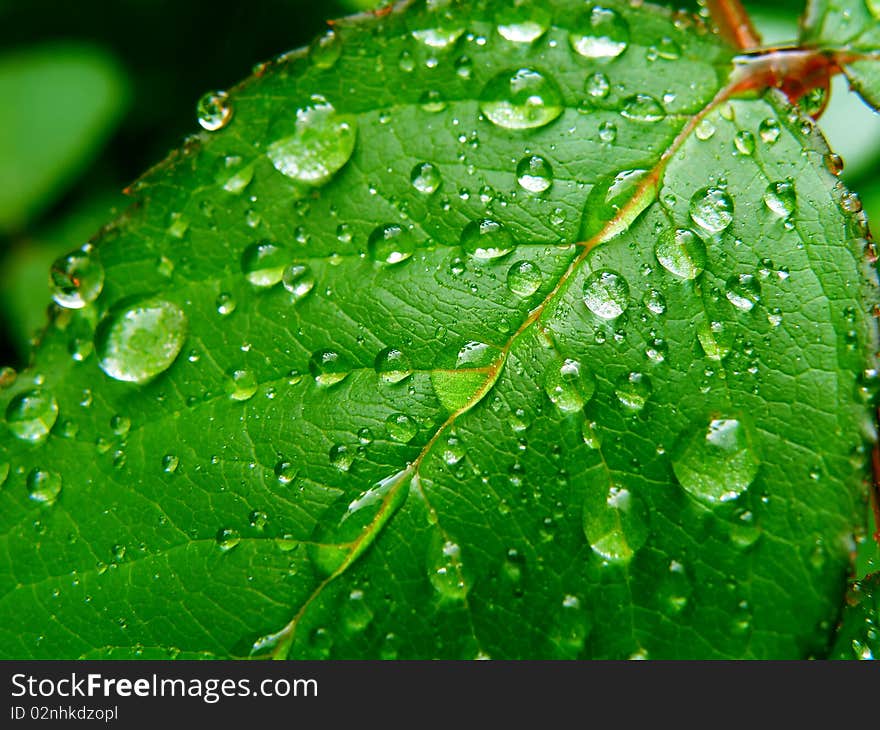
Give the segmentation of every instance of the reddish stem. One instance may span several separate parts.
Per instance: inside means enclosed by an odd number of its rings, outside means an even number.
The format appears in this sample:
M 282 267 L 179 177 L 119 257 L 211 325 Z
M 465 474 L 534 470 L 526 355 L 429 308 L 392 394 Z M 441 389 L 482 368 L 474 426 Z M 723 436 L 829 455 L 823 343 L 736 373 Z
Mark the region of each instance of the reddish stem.
M 706 6 L 720 34 L 725 40 L 736 48 L 743 50 L 751 50 L 757 48 L 761 45 L 761 40 L 747 12 L 743 7 L 740 0 L 705 0 Z

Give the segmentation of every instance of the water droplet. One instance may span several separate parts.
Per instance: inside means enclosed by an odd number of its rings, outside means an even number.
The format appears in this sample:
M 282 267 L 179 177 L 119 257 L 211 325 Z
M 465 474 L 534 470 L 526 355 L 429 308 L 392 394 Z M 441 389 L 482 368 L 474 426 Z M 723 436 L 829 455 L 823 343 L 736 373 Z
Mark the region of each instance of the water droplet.
M 638 413 L 644 408 L 653 391 L 652 383 L 647 376 L 637 372 L 630 372 L 620 377 L 617 381 L 615 387 L 615 393 L 623 408 L 631 413 Z
M 197 103 L 197 115 L 199 124 L 207 131 L 216 131 L 226 126 L 232 117 L 232 108 L 228 94 L 224 91 L 212 91 L 204 94 Z
M 616 141 L 617 135 L 617 127 L 613 122 L 605 121 L 600 124 L 599 129 L 599 137 L 601 141 L 608 143 L 612 143 Z
M 690 216 L 695 223 L 710 233 L 720 233 L 727 229 L 733 220 L 734 208 L 732 199 L 723 189 L 716 187 L 706 187 L 695 192 L 690 201 L 689 210 Z
M 731 277 L 727 282 L 726 298 L 739 309 L 746 312 L 751 311 L 760 300 L 761 294 L 761 290 L 760 283 L 756 277 L 750 274 L 742 274 Z
M 476 221 L 472 221 L 466 225 L 461 234 L 461 244 L 464 251 L 477 259 L 486 260 L 496 259 L 506 255 L 512 251 L 514 247 L 513 239 L 505 227 L 500 223 L 491 219 L 484 219 Z
M 247 280 L 254 286 L 261 288 L 266 288 L 274 286 L 281 282 L 289 260 L 287 252 L 281 247 L 268 241 L 258 241 L 246 247 L 241 258 L 241 268 Z
M 53 504 L 59 497 L 62 487 L 62 477 L 59 473 L 44 470 L 37 468 L 33 468 L 29 473 L 26 479 L 26 484 L 30 499 L 45 504 Z
M 637 94 L 627 98 L 624 102 L 623 107 L 620 112 L 621 116 L 634 121 L 653 123 L 661 121 L 665 119 L 666 113 L 664 108 L 656 99 L 651 96 L 643 94 Z
M 768 118 L 761 122 L 759 126 L 759 135 L 762 141 L 767 144 L 773 144 L 777 142 L 781 134 L 781 127 L 779 123 L 776 119 Z
M 289 485 L 296 478 L 297 470 L 293 463 L 282 459 L 277 462 L 274 468 L 274 472 L 279 482 L 284 485 Z
M 237 530 L 230 528 L 221 528 L 217 533 L 215 538 L 217 546 L 223 551 L 226 552 L 230 551 L 238 545 L 241 541 L 241 536 Z
M 321 69 L 328 69 L 334 67 L 342 52 L 342 42 L 340 37 L 333 29 L 329 29 L 322 35 L 312 42 L 309 51 L 309 58 L 313 65 Z
M 9 429 L 16 438 L 33 443 L 39 443 L 45 441 L 58 418 L 59 410 L 57 403 L 54 397 L 46 391 L 38 389 L 33 389 L 21 393 L 14 397 L 9 403 L 6 410 L 6 421 Z
M 352 115 L 342 115 L 323 97 L 314 95 L 309 105 L 297 110 L 294 134 L 275 141 L 267 147 L 266 154 L 277 170 L 296 181 L 307 185 L 318 186 L 327 182 L 348 162 L 354 150 L 357 126 L 356 118 Z
M 393 347 L 389 347 L 380 351 L 377 356 L 375 362 L 375 369 L 381 380 L 391 384 L 398 383 L 410 376 L 413 372 L 411 363 L 408 357 L 399 349 Z
M 258 386 L 256 377 L 251 370 L 243 369 L 235 369 L 229 373 L 226 390 L 230 398 L 237 401 L 246 401 L 253 397 L 257 390 Z
M 292 296 L 291 298 L 294 303 L 300 301 L 313 290 L 316 282 L 312 271 L 308 264 L 294 262 L 287 266 L 284 270 L 282 277 L 282 283 L 284 287 Z
M 441 50 L 448 48 L 455 44 L 464 32 L 464 28 L 454 27 L 441 27 L 413 30 L 411 34 L 416 39 L 430 48 Z
M 218 313 L 222 316 L 226 316 L 234 312 L 237 305 L 236 301 L 232 294 L 225 292 L 221 292 L 216 299 L 215 304 Z
M 123 437 L 127 435 L 131 427 L 131 418 L 117 414 L 112 417 L 110 423 L 111 430 L 116 436 Z
M 537 40 L 547 32 L 551 22 L 551 15 L 547 9 L 536 3 L 521 3 L 523 4 L 502 5 L 496 13 L 495 18 L 497 30 L 502 37 L 511 42 L 529 44 Z
M 707 357 L 712 360 L 721 361 L 730 352 L 731 346 L 731 337 L 721 322 L 714 321 L 710 323 L 703 321 L 698 325 L 697 332 L 697 338 Z
M 585 202 L 579 235 L 581 241 L 588 241 L 598 234 L 604 231 L 606 235 L 616 235 L 630 226 L 624 215 L 616 221 L 622 207 L 633 202 L 634 197 L 639 195 L 639 186 L 648 171 L 640 169 L 624 170 L 613 176 L 608 176 L 598 180 L 588 195 Z
M 586 93 L 594 99 L 603 99 L 607 98 L 610 92 L 611 85 L 607 76 L 603 73 L 598 72 L 592 74 L 586 78 L 584 88 Z
M 607 492 L 592 490 L 585 501 L 583 511 L 583 525 L 584 533 L 593 551 L 606 560 L 627 563 L 648 539 L 648 512 L 642 501 L 629 490 L 618 486 L 611 486 Z
M 658 593 L 666 613 L 673 615 L 679 615 L 686 607 L 693 591 L 693 586 L 684 565 L 680 561 L 672 560 L 669 565 L 667 574 L 661 579 Z
M 390 438 L 395 441 L 402 443 L 409 443 L 414 439 L 418 432 L 418 425 L 412 418 L 407 415 L 399 413 L 389 415 L 385 422 L 386 430 Z
M 162 459 L 162 468 L 165 473 L 172 474 L 177 471 L 179 464 L 179 457 L 173 454 L 166 454 Z
M 104 284 L 104 269 L 90 251 L 80 250 L 71 253 L 56 260 L 50 270 L 50 286 L 53 300 L 60 306 L 71 309 L 82 308 L 95 300 L 101 292 Z
M 604 319 L 616 319 L 628 308 L 629 287 L 627 281 L 619 274 L 610 270 L 599 270 L 594 272 L 585 280 L 583 288 L 583 298 L 588 309 L 597 316 Z
M 410 258 L 414 253 L 416 245 L 412 232 L 407 228 L 397 224 L 387 224 L 377 227 L 371 234 L 368 241 L 368 248 L 371 258 L 375 261 L 388 264 L 397 264 Z
M 580 412 L 593 395 L 596 387 L 595 379 L 588 369 L 581 365 L 579 361 L 572 359 L 555 359 L 549 364 L 544 383 L 544 388 L 550 400 L 565 414 Z
M 428 556 L 428 574 L 431 583 L 442 599 L 453 601 L 464 601 L 470 587 L 465 582 L 462 570 L 461 549 L 457 543 L 437 537 L 432 541 Z
M 574 30 L 569 33 L 569 41 L 574 51 L 583 57 L 595 59 L 613 59 L 622 54 L 627 48 L 630 37 L 630 32 L 628 22 L 614 10 L 594 6 L 577 17 L 574 23 Z
M 764 203 L 775 215 L 786 218 L 794 213 L 797 205 L 797 198 L 794 183 L 790 180 L 785 181 L 772 182 L 767 188 L 763 196 Z
M 329 460 L 331 465 L 337 469 L 344 472 L 349 471 L 354 461 L 354 454 L 345 444 L 337 444 L 332 446 L 329 452 Z
M 149 299 L 130 303 L 123 303 L 111 309 L 98 326 L 95 337 L 95 346 L 101 369 L 109 376 L 117 380 L 142 384 L 147 382 L 167 370 L 177 357 L 187 337 L 188 321 L 183 311 L 176 305 L 165 300 Z
M 442 181 L 440 171 L 436 166 L 429 162 L 423 162 L 414 166 L 411 172 L 410 179 L 413 186 L 418 191 L 427 195 L 433 194 L 439 188 Z
M 758 462 L 750 446 L 750 439 L 745 427 L 737 419 L 711 419 L 707 425 L 702 425 L 682 437 L 672 461 L 673 472 L 684 489 L 697 499 L 712 504 L 728 501 L 736 498 L 752 484 L 758 471 Z
M 666 230 L 660 237 L 655 247 L 655 254 L 661 265 L 671 273 L 684 279 L 693 280 L 705 269 L 707 261 L 706 247 L 702 240 L 692 231 L 688 229 Z
M 737 152 L 742 155 L 747 156 L 751 156 L 755 150 L 755 136 L 750 132 L 745 130 L 741 130 L 734 136 L 734 145 Z
M 309 364 L 310 371 L 317 384 L 324 387 L 328 387 L 338 384 L 348 376 L 351 369 L 347 360 L 340 354 L 331 349 L 319 350 L 312 354 Z
M 508 271 L 507 278 L 507 285 L 509 290 L 514 294 L 524 298 L 532 296 L 540 287 L 542 283 L 542 274 L 537 265 L 530 261 L 523 260 L 513 264 Z
M 553 173 L 551 165 L 544 157 L 532 155 L 521 159 L 516 168 L 517 181 L 522 188 L 533 193 L 542 193 L 549 189 L 553 181 Z
M 264 530 L 270 518 L 266 512 L 259 510 L 254 510 L 249 513 L 249 522 L 251 527 L 259 531 Z
M 422 93 L 419 99 L 419 104 L 424 111 L 431 113 L 437 113 L 443 111 L 447 106 L 446 101 L 440 92 L 434 89 L 429 89 Z
M 524 129 L 541 127 L 547 125 L 559 116 L 563 109 L 561 92 L 555 82 L 534 69 L 523 68 L 518 70 L 501 72 L 487 83 L 480 97 L 480 105 L 483 112 L 490 121 L 496 125 L 508 129 Z
M 354 633 L 363 631 L 370 623 L 375 615 L 366 603 L 364 591 L 359 589 L 355 589 L 350 592 L 348 599 L 342 610 L 342 617 L 344 625 L 349 632 Z

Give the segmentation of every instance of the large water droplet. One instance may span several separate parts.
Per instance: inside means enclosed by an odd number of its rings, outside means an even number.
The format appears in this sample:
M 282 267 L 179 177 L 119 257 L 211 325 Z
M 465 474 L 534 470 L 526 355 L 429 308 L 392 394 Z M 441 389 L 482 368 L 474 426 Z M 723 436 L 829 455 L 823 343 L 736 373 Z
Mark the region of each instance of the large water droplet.
M 488 260 L 496 259 L 508 254 L 514 249 L 514 243 L 512 237 L 505 227 L 499 222 L 488 218 L 477 221 L 473 221 L 466 225 L 461 234 L 461 244 L 464 251 L 477 259 Z
M 573 49 L 581 56 L 594 59 L 612 59 L 622 54 L 627 48 L 630 37 L 630 30 L 627 21 L 614 10 L 594 6 L 577 17 L 574 23 L 574 29 L 569 34 L 569 41 Z
M 530 261 L 524 260 L 513 264 L 508 271 L 507 278 L 507 284 L 508 288 L 512 293 L 524 298 L 529 297 L 535 293 L 540 287 L 542 283 L 542 273 L 536 264 Z
M 624 170 L 613 176 L 608 176 L 597 181 L 589 193 L 585 202 L 579 236 L 584 241 L 588 241 L 601 232 L 609 233 L 608 224 L 616 218 L 624 206 L 632 202 L 639 193 L 639 186 L 648 171 L 640 169 Z M 622 219 L 613 223 L 615 233 L 620 233 L 630 225 Z
M 346 359 L 336 351 L 326 349 L 313 352 L 309 364 L 310 372 L 319 386 L 327 387 L 338 384 L 350 374 L 351 367 Z
M 648 376 L 637 372 L 631 372 L 624 375 L 616 382 L 615 393 L 622 407 L 630 413 L 638 413 L 644 408 L 653 391 L 653 386 Z
M 61 475 L 55 472 L 34 468 L 29 473 L 26 479 L 26 484 L 30 499 L 39 502 L 47 504 L 53 504 L 59 497 L 62 487 L 62 479 Z
M 629 302 L 629 287 L 627 281 L 619 274 L 613 271 L 605 269 L 593 272 L 585 281 L 583 287 L 583 298 L 588 309 L 595 315 L 604 319 L 614 319 L 618 317 L 627 309 Z
M 642 94 L 638 94 L 629 97 L 625 100 L 620 113 L 625 118 L 635 121 L 651 123 L 662 121 L 666 115 L 665 109 L 656 99 L 649 95 Z
M 104 270 L 91 251 L 81 250 L 71 253 L 56 260 L 50 270 L 50 287 L 53 300 L 60 306 L 71 309 L 79 309 L 94 301 L 102 291 L 104 280 Z
M 754 275 L 748 274 L 742 274 L 731 277 L 727 282 L 726 298 L 739 309 L 746 312 L 750 311 L 760 302 L 761 294 L 761 290 L 760 283 Z
M 16 438 L 33 443 L 40 443 L 47 438 L 58 417 L 59 409 L 55 398 L 48 392 L 38 389 L 33 389 L 21 393 L 14 397 L 9 403 L 6 410 L 6 421 L 9 429 Z
M 355 116 L 339 114 L 323 96 L 311 96 L 310 104 L 297 110 L 294 134 L 275 141 L 268 146 L 266 153 L 275 168 L 296 181 L 307 185 L 318 186 L 327 182 L 346 164 L 352 155 L 355 145 L 357 124 Z
M 238 401 L 246 401 L 252 398 L 255 394 L 258 388 L 258 383 L 256 377 L 251 370 L 244 369 L 237 369 L 230 372 L 228 376 L 227 388 L 226 389 L 231 399 Z
M 122 303 L 111 309 L 98 326 L 95 336 L 95 346 L 101 369 L 108 375 L 116 380 L 139 383 L 146 383 L 168 369 L 177 357 L 187 337 L 188 329 L 188 320 L 182 309 L 170 302 L 158 299 L 148 299 L 131 303 Z
M 282 276 L 282 283 L 285 289 L 292 294 L 292 302 L 298 302 L 312 291 L 316 283 L 314 275 L 308 264 L 295 262 L 288 265 L 284 270 Z
M 507 40 L 516 43 L 532 43 L 546 33 L 550 25 L 551 19 L 550 12 L 539 4 L 527 2 L 519 4 L 503 4 L 496 13 L 495 17 L 498 33 Z
M 509 129 L 524 129 L 541 127 L 556 119 L 563 110 L 561 93 L 555 82 L 534 69 L 524 68 L 518 70 L 501 72 L 487 83 L 480 97 L 480 105 L 483 112 L 489 120 L 497 126 Z
M 671 273 L 684 279 L 691 280 L 696 278 L 705 268 L 707 261 L 707 256 L 705 244 L 692 230 L 679 228 L 674 230 L 668 230 L 661 234 L 655 247 L 655 254 L 660 264 Z
M 399 413 L 389 415 L 385 422 L 387 433 L 391 439 L 400 443 L 408 443 L 414 439 L 418 432 L 418 426 L 414 419 L 405 414 Z
M 797 205 L 797 198 L 794 183 L 790 180 L 770 183 L 764 193 L 763 200 L 766 206 L 775 214 L 781 217 L 786 218 L 794 213 Z
M 779 123 L 776 119 L 768 118 L 761 122 L 759 126 L 759 135 L 762 141 L 767 144 L 773 144 L 777 142 L 781 134 L 781 127 Z
M 451 47 L 461 36 L 464 32 L 464 29 L 459 27 L 452 27 L 441 26 L 434 28 L 413 30 L 411 34 L 414 38 L 423 43 L 430 48 L 437 49 L 445 49 Z
M 390 384 L 398 383 L 410 376 L 413 372 L 411 363 L 408 357 L 399 349 L 393 347 L 389 347 L 380 351 L 377 356 L 375 362 L 375 369 L 381 380 Z
M 402 262 L 408 259 L 413 255 L 416 245 L 412 232 L 406 227 L 396 224 L 385 224 L 377 227 L 371 234 L 368 241 L 368 248 L 371 258 L 375 261 L 388 264 L 394 264 Z
M 590 493 L 585 501 L 583 511 L 583 527 L 585 535 L 593 551 L 606 560 L 614 562 L 628 562 L 647 540 L 648 534 L 648 512 L 642 501 L 629 490 L 618 486 L 611 486 L 607 492 Z
M 556 359 L 549 364 L 545 378 L 544 387 L 549 398 L 562 412 L 567 414 L 582 411 L 583 407 L 592 397 L 595 391 L 596 383 L 592 373 L 578 361 L 573 359 Z
M 531 155 L 521 159 L 516 168 L 517 181 L 522 188 L 533 193 L 542 193 L 549 189 L 553 181 L 553 173 L 551 165 L 545 158 L 535 155 Z
M 236 530 L 231 528 L 221 528 L 216 534 L 215 539 L 217 546 L 224 552 L 228 552 L 237 546 L 241 541 L 240 533 Z
M 751 132 L 744 130 L 737 132 L 734 138 L 734 145 L 736 150 L 740 155 L 751 156 L 755 150 L 755 140 L 754 136 Z
M 309 58 L 313 65 L 321 69 L 328 69 L 334 67 L 342 52 L 342 41 L 337 32 L 331 28 L 312 42 L 309 51 Z
M 736 498 L 752 484 L 758 472 L 758 461 L 751 448 L 749 434 L 741 422 L 731 418 L 711 419 L 708 424 L 699 426 L 682 437 L 672 461 L 672 467 L 676 477 L 684 489 L 697 499 L 712 504 L 728 501 Z
M 281 282 L 289 260 L 287 252 L 280 246 L 268 241 L 259 241 L 247 246 L 243 252 L 241 259 L 241 268 L 247 280 L 254 286 L 261 288 L 269 288 Z
M 226 126 L 232 117 L 232 108 L 228 94 L 224 91 L 212 91 L 204 94 L 197 103 L 197 115 L 199 124 L 207 131 L 216 131 Z
M 436 166 L 429 162 L 423 162 L 414 166 L 411 172 L 410 179 L 414 188 L 420 192 L 429 195 L 433 193 L 439 188 L 442 181 L 440 171 Z
M 693 221 L 702 228 L 710 233 L 719 233 L 727 229 L 733 220 L 734 208 L 733 201 L 726 191 L 717 187 L 706 187 L 695 192 L 690 201 L 689 212 Z

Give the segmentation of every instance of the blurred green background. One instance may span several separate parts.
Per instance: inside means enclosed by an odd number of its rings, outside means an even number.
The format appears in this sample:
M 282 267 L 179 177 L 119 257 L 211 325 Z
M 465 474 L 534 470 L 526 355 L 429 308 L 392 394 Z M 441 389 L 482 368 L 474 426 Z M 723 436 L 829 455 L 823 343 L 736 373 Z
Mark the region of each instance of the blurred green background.
M 227 0 L 0 0 L 0 202 L 0 358 L 0 365 L 23 366 L 27 361 L 33 335 L 43 324 L 48 303 L 48 267 L 56 257 L 83 244 L 128 203 L 121 190 L 197 129 L 194 110 L 196 101 L 206 90 L 227 88 L 247 76 L 254 64 L 306 43 L 325 27 L 325 20 L 381 3 L 373 0 L 256 0 L 246 3 Z M 860 193 L 870 218 L 880 218 L 880 118 L 847 91 L 845 80 L 836 79 L 829 108 L 821 123 L 833 147 L 845 160 L 844 182 Z M 749 5 L 767 44 L 794 40 L 801 0 L 778 0 Z M 694 4 L 693 0 L 679 0 L 674 6 Z

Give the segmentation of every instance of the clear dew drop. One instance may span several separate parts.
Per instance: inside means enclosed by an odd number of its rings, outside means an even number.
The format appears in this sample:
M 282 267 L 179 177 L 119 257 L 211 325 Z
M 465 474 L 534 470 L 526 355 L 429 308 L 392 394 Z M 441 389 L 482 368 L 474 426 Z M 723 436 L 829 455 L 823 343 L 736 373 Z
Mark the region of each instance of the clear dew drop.
M 495 16 L 497 32 L 505 39 L 514 43 L 530 44 L 536 41 L 548 31 L 551 21 L 551 15 L 547 9 L 536 3 L 527 2 L 519 4 L 505 4 L 500 7 Z
M 573 51 L 586 58 L 601 60 L 608 60 L 618 57 L 627 49 L 630 38 L 630 31 L 628 22 L 616 11 L 598 6 L 593 6 L 575 18 L 573 29 L 569 34 L 569 41 Z
M 762 141 L 767 144 L 775 144 L 778 140 L 781 134 L 781 127 L 778 121 L 772 118 L 769 118 L 762 121 L 759 126 L 759 136 Z
M 348 472 L 351 468 L 354 461 L 354 452 L 343 444 L 335 444 L 330 448 L 328 456 L 330 464 L 339 471 Z
M 742 274 L 731 277 L 726 284 L 726 297 L 733 305 L 742 311 L 747 312 L 751 311 L 760 302 L 761 296 L 761 287 L 758 278 L 751 274 Z
M 215 305 L 218 313 L 222 316 L 227 316 L 233 313 L 236 309 L 237 303 L 233 295 L 227 292 L 221 292 L 215 300 Z
M 438 190 L 441 184 L 442 180 L 439 169 L 433 164 L 429 162 L 423 162 L 415 165 L 412 170 L 410 176 L 411 183 L 416 190 L 424 194 L 428 195 L 432 194 Z
M 226 126 L 232 118 L 233 112 L 229 96 L 225 91 L 211 91 L 204 94 L 199 100 L 196 108 L 198 121 L 202 128 L 208 131 L 216 131 Z
M 640 412 L 646 405 L 653 391 L 653 387 L 649 377 L 639 372 L 629 372 L 618 379 L 615 385 L 615 393 L 622 408 L 632 414 Z
M 318 385 L 324 387 L 330 387 L 343 381 L 350 373 L 351 369 L 350 365 L 345 357 L 333 350 L 325 349 L 313 352 L 309 364 L 310 372 Z
M 110 427 L 113 434 L 119 437 L 125 437 L 131 429 L 131 419 L 120 414 L 115 414 L 110 421 Z
M 544 389 L 551 402 L 564 414 L 580 412 L 593 396 L 596 386 L 595 379 L 591 372 L 576 359 L 554 359 L 548 366 L 544 381 Z
M 240 402 L 250 400 L 255 394 L 258 388 L 257 378 L 252 371 L 245 369 L 234 369 L 228 375 L 226 389 L 228 394 L 231 399 Z
M 666 112 L 662 105 L 654 97 L 644 94 L 636 94 L 625 99 L 620 113 L 624 118 L 635 121 L 649 123 L 653 123 L 661 121 L 666 118 Z
M 675 617 L 683 612 L 687 605 L 693 592 L 693 584 L 683 563 L 673 559 L 668 566 L 668 572 L 661 578 L 658 589 L 658 593 L 664 612 Z
M 756 144 L 754 135 L 750 132 L 746 130 L 742 130 L 737 132 L 734 138 L 734 146 L 737 153 L 746 156 L 750 156 L 754 153 Z
M 247 246 L 241 256 L 241 268 L 248 282 L 258 288 L 268 288 L 277 285 L 282 279 L 289 260 L 287 252 L 280 246 L 268 241 L 258 241 Z
M 514 249 L 514 243 L 511 235 L 502 224 L 494 220 L 486 218 L 468 223 L 462 231 L 460 242 L 464 251 L 475 258 L 482 260 L 493 260 L 509 254 Z
M 257 510 L 252 510 L 248 516 L 249 523 L 251 527 L 259 531 L 264 530 L 269 521 L 269 516 L 265 511 Z
M 718 187 L 706 187 L 695 192 L 690 201 L 689 212 L 691 219 L 704 230 L 710 233 L 715 234 L 725 231 L 733 221 L 734 209 L 733 201 L 726 191 Z
M 59 408 L 56 399 L 48 392 L 42 389 L 32 389 L 16 395 L 8 404 L 5 415 L 7 426 L 12 434 L 18 439 L 36 444 L 45 441 L 58 418 Z
M 331 68 L 335 65 L 342 53 L 342 41 L 338 34 L 335 30 L 329 29 L 312 43 L 309 49 L 309 59 L 314 66 L 321 69 L 327 69 Z
M 608 143 L 613 143 L 616 141 L 618 132 L 616 126 L 613 122 L 605 121 L 600 124 L 598 132 L 600 141 Z
M 602 558 L 610 562 L 627 563 L 646 542 L 648 535 L 648 512 L 642 500 L 628 489 L 613 485 L 605 492 L 590 493 L 585 501 L 583 511 L 583 528 L 585 536 L 593 551 Z
M 437 113 L 446 109 L 447 103 L 445 99 L 441 93 L 434 89 L 429 89 L 422 93 L 419 99 L 419 104 L 424 111 L 431 113 Z
M 267 147 L 266 154 L 276 169 L 283 174 L 300 183 L 311 186 L 320 186 L 329 181 L 350 159 L 355 147 L 357 124 L 355 116 L 340 114 L 323 96 L 311 96 L 310 104 L 297 110 L 294 133 L 275 141 Z
M 308 264 L 295 262 L 290 264 L 284 269 L 281 280 L 284 287 L 291 295 L 291 299 L 294 303 L 298 302 L 307 296 L 314 288 L 316 281 L 311 268 Z
M 749 435 L 745 427 L 739 420 L 731 418 L 716 418 L 685 433 L 675 451 L 672 461 L 673 472 L 684 489 L 700 501 L 712 504 L 733 500 L 742 494 L 753 483 L 758 471 L 758 461 L 751 448 Z
M 562 658 L 571 660 L 579 658 L 583 651 L 592 626 L 589 612 L 583 607 L 579 598 L 567 593 L 563 598 L 557 614 L 552 622 L 549 637 L 555 650 Z
M 542 274 L 537 264 L 526 260 L 513 263 L 507 272 L 507 287 L 515 295 L 525 298 L 530 297 L 538 291 L 542 284 L 543 279 Z
M 418 426 L 414 419 L 405 414 L 399 413 L 395 413 L 388 416 L 385 422 L 386 432 L 391 439 L 399 443 L 409 443 L 414 439 L 418 432 Z
M 34 468 L 28 474 L 26 478 L 26 485 L 29 496 L 34 501 L 50 505 L 56 502 L 62 490 L 62 477 L 58 473 L 38 468 Z
M 365 600 L 365 594 L 363 590 L 355 589 L 350 592 L 346 602 L 342 610 L 342 618 L 344 626 L 349 633 L 359 633 L 366 629 L 373 619 L 374 614 Z
M 241 540 L 241 535 L 237 530 L 230 528 L 222 528 L 216 533 L 215 542 L 222 552 L 229 552 L 240 544 Z
M 495 125 L 507 129 L 525 129 L 542 127 L 550 123 L 560 115 L 563 109 L 561 91 L 552 79 L 533 69 L 522 68 L 514 71 L 504 71 L 492 78 L 486 85 L 480 97 L 480 107 L 487 118 Z
M 464 32 L 464 29 L 459 27 L 440 27 L 414 30 L 410 33 L 414 38 L 422 43 L 429 48 L 438 50 L 447 49 L 454 45 Z
M 516 169 L 517 183 L 526 191 L 537 194 L 545 192 L 551 187 L 553 180 L 553 172 L 552 167 L 546 159 L 537 155 L 531 155 L 522 158 L 519 162 Z
M 179 466 L 180 461 L 178 456 L 174 454 L 167 454 L 161 459 L 162 471 L 168 474 L 172 474 L 176 472 Z
M 723 360 L 729 353 L 731 349 L 731 337 L 729 332 L 724 326 L 722 322 L 715 321 L 709 322 L 703 321 L 698 325 L 696 334 L 698 342 L 708 358 L 712 360 L 719 361 Z
M 689 229 L 680 228 L 673 230 L 668 230 L 661 234 L 655 246 L 655 255 L 660 264 L 669 272 L 683 279 L 693 280 L 703 272 L 707 263 L 707 256 L 706 247 L 702 239 Z
M 444 540 L 438 536 L 432 540 L 427 559 L 427 564 L 429 580 L 441 599 L 455 602 L 462 601 L 466 598 L 469 587 L 464 579 L 460 545 L 450 540 Z
M 297 475 L 298 471 L 293 463 L 284 459 L 280 459 L 274 466 L 274 473 L 279 483 L 286 486 L 293 482 Z
M 776 215 L 780 217 L 786 218 L 790 216 L 795 212 L 797 205 L 797 197 L 794 183 L 790 180 L 780 181 L 770 183 L 764 193 L 763 200 L 768 209 Z
M 604 73 L 598 72 L 590 75 L 585 79 L 584 89 L 588 96 L 595 100 L 603 99 L 607 98 L 610 92 L 611 86 L 609 79 Z
M 95 335 L 95 347 L 101 369 L 114 380 L 143 384 L 156 377 L 168 369 L 176 359 L 187 337 L 188 321 L 182 309 L 173 303 L 159 299 L 149 299 L 130 303 L 122 303 L 111 309 L 98 326 Z
M 394 347 L 387 347 L 380 351 L 377 356 L 374 364 L 376 372 L 381 380 L 386 383 L 393 384 L 399 383 L 407 378 L 412 374 L 413 370 L 411 362 L 404 352 Z
M 368 250 L 371 258 L 377 262 L 391 265 L 403 262 L 410 258 L 415 251 L 416 245 L 412 231 L 401 225 L 392 223 L 379 226 L 373 230 L 368 240 Z
M 619 317 L 627 309 L 629 302 L 629 285 L 622 275 L 610 270 L 604 269 L 593 272 L 585 281 L 583 287 L 583 299 L 587 307 L 592 313 L 601 318 L 610 320 Z
M 70 309 L 80 309 L 97 299 L 102 290 L 104 282 L 104 269 L 90 251 L 80 250 L 68 254 L 56 260 L 51 267 L 49 277 L 52 298 L 60 306 Z

